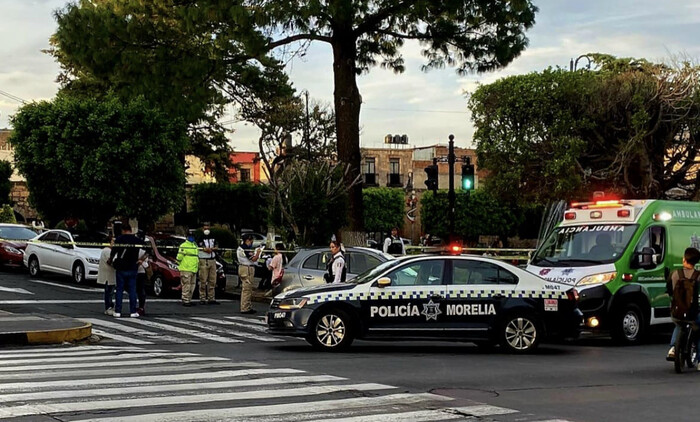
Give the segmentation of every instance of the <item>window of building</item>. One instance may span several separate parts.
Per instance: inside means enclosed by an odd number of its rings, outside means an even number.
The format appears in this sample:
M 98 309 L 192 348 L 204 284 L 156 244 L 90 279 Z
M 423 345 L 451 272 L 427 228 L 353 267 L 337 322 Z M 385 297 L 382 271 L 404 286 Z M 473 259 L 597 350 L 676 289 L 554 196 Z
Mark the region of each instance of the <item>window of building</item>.
M 250 169 L 241 169 L 240 172 L 240 181 L 243 182 L 250 182 L 251 180 Z
M 365 173 L 368 174 L 374 174 L 376 173 L 375 168 L 375 158 L 373 157 L 367 157 L 365 160 Z
M 400 159 L 398 158 L 390 158 L 389 161 L 389 170 L 390 174 L 400 174 Z

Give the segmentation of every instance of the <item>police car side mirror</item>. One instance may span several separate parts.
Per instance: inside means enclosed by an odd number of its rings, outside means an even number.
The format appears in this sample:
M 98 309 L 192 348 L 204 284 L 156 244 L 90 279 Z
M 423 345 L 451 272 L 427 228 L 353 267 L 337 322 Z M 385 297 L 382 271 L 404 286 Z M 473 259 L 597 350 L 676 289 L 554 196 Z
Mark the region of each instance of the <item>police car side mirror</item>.
M 377 286 L 381 288 L 387 287 L 391 285 L 391 279 L 388 277 L 383 277 L 377 280 Z

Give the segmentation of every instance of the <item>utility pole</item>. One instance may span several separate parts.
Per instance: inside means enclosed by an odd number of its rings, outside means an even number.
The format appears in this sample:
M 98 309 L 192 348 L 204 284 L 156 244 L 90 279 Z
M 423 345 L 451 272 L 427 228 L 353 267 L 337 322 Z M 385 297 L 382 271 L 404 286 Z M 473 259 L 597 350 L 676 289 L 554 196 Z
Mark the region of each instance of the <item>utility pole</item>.
M 305 90 L 305 108 L 306 112 L 305 125 L 305 141 L 307 146 L 308 158 L 311 162 L 311 147 L 309 137 L 310 137 L 309 116 L 309 94 L 308 90 Z
M 455 202 L 454 179 L 454 165 L 455 161 L 454 146 L 454 135 L 450 133 L 449 138 L 448 165 L 449 167 L 449 188 L 448 195 L 449 209 L 448 213 L 449 225 L 450 241 L 454 238 L 455 214 Z

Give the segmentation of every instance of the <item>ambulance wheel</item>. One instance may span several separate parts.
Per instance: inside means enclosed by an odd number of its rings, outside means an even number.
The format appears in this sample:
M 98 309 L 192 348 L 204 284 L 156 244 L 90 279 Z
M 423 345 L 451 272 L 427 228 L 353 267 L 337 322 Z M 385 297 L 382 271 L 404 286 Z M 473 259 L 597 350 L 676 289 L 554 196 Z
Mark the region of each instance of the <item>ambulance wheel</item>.
M 535 316 L 527 313 L 517 313 L 509 315 L 505 318 L 500 328 L 499 337 L 499 343 L 504 350 L 510 353 L 522 354 L 531 352 L 537 348 L 544 333 L 541 325 Z
M 644 315 L 641 309 L 636 303 L 630 302 L 625 305 L 612 314 L 611 329 L 611 333 L 613 340 L 617 343 L 624 345 L 628 345 L 637 344 L 641 342 L 645 333 L 646 323 Z
M 339 309 L 330 308 L 322 311 L 317 317 L 315 317 L 310 325 L 311 330 L 306 339 L 314 348 L 324 351 L 341 351 L 347 349 L 352 343 L 354 334 L 349 315 L 345 312 Z

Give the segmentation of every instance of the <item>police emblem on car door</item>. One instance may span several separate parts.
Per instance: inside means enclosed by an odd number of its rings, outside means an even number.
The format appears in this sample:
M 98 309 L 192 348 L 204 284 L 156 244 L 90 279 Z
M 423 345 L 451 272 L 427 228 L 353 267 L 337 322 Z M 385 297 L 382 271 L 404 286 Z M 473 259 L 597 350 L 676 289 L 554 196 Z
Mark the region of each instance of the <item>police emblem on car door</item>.
M 401 334 L 406 335 L 440 335 L 444 322 L 445 306 L 444 302 L 445 290 L 443 283 L 445 271 L 444 259 L 427 259 L 418 261 L 413 261 L 394 270 L 385 276 L 391 280 L 391 284 L 385 287 L 379 286 L 377 282 L 373 283 L 368 292 L 368 300 L 362 301 L 363 315 L 371 335 Z

